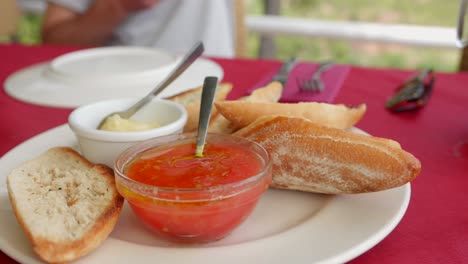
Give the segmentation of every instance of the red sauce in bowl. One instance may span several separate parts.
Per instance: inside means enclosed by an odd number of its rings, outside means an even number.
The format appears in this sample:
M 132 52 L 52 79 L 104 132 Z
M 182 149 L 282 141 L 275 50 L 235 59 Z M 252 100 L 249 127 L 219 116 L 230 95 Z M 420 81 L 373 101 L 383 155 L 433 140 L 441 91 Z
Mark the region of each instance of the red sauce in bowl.
M 127 167 L 126 172 L 128 177 L 142 183 L 160 187 L 179 188 L 198 188 L 216 186 L 240 181 L 259 173 L 263 167 L 263 162 L 256 154 L 243 147 L 227 143 L 214 145 L 210 144 L 206 145 L 204 151 L 204 156 L 201 158 L 195 158 L 194 156 L 196 145 L 192 143 L 162 149 L 150 150 L 140 155 Z
M 199 243 L 217 240 L 225 236 L 246 219 L 256 205 L 258 200 L 271 181 L 271 167 L 268 155 L 262 156 L 258 152 L 265 149 L 258 146 L 249 145 L 226 141 L 211 142 L 208 140 L 204 150 L 204 158 L 194 158 L 195 144 L 190 142 L 174 143 L 159 147 L 152 148 L 136 154 L 123 168 L 124 176 L 120 181 L 118 167 L 116 177 L 118 190 L 125 197 L 136 214 L 151 230 L 172 241 L 190 243 Z M 127 184 L 129 180 L 138 184 Z

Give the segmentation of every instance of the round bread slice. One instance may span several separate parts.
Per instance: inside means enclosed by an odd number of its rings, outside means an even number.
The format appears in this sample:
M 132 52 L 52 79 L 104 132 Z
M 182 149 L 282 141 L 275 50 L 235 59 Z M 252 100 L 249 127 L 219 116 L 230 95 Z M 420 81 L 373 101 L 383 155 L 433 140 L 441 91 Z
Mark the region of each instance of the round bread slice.
M 73 149 L 66 147 L 57 147 L 51 149 L 34 159 L 21 164 L 10 173 L 7 178 L 8 193 L 13 210 L 18 221 L 32 244 L 34 252 L 43 260 L 50 263 L 60 263 L 72 261 L 87 254 L 98 247 L 107 237 L 113 229 L 120 214 L 124 200 L 116 190 L 113 172 L 109 167 L 100 164 L 96 165 L 89 162 Z

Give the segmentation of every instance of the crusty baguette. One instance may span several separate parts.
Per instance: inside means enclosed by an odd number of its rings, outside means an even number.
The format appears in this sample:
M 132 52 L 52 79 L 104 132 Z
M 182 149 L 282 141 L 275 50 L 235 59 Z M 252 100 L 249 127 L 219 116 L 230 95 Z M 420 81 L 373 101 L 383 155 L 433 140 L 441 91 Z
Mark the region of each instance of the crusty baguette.
M 116 190 L 113 172 L 108 166 L 92 164 L 72 149 L 67 147 L 57 147 L 49 150 L 38 157 L 22 164 L 13 170 L 7 177 L 7 184 L 10 201 L 17 220 L 31 242 L 34 252 L 43 260 L 50 263 L 62 263 L 72 261 L 87 254 L 99 246 L 107 237 L 113 229 L 122 209 L 123 199 Z
M 240 100 L 248 101 L 253 102 L 272 102 L 270 103 L 278 102 L 281 97 L 283 87 L 281 83 L 276 81 L 273 81 L 268 84 L 264 87 L 258 88 L 253 91 L 250 95 L 242 98 Z
M 213 133 L 219 133 L 230 134 L 236 130 L 236 127 L 233 126 L 229 120 L 228 120 L 222 115 L 217 111 L 217 112 L 216 116 L 212 116 L 211 118 L 212 122 L 210 122 L 210 124 L 208 128 L 208 132 Z
M 302 117 L 307 119 L 314 123 L 328 127 L 345 129 L 354 126 L 362 117 L 367 109 L 365 103 L 355 107 L 351 107 L 340 104 L 333 104 L 312 102 L 294 103 L 296 104 L 284 103 L 252 102 L 244 101 L 221 101 L 215 103 L 216 107 L 220 113 L 230 121 L 236 128 L 242 128 L 253 122 L 260 117 L 274 115 L 279 115 L 295 117 Z
M 414 179 L 420 172 L 421 164 L 414 156 L 403 150 L 396 141 L 348 132 L 344 130 L 324 127 L 302 118 L 279 116 L 268 116 L 259 119 L 233 134 L 254 140 L 265 147 L 271 155 L 273 162 L 273 172 L 272 187 L 329 194 L 361 193 L 379 191 L 400 186 Z
M 255 90 L 248 96 L 243 97 L 238 100 L 244 101 L 253 102 L 272 102 L 270 103 L 278 102 L 281 96 L 282 92 L 282 86 L 280 82 L 274 82 L 270 83 L 264 87 L 259 88 Z M 213 122 L 211 122 L 209 128 L 209 132 L 216 133 L 224 133 L 229 134 L 235 131 L 236 127 L 227 119 L 222 115 L 218 113 L 214 118 L 212 117 Z
M 176 102 L 182 104 L 186 108 L 188 116 L 187 122 L 184 128 L 184 132 L 192 132 L 196 130 L 198 126 L 199 115 L 201 100 L 202 91 L 202 87 L 198 87 L 184 92 L 165 99 Z M 215 97 L 215 101 L 223 101 L 228 95 L 232 88 L 232 84 L 228 83 L 221 83 L 218 87 Z M 211 115 L 210 124 L 217 115 L 217 111 L 215 107 L 213 107 Z

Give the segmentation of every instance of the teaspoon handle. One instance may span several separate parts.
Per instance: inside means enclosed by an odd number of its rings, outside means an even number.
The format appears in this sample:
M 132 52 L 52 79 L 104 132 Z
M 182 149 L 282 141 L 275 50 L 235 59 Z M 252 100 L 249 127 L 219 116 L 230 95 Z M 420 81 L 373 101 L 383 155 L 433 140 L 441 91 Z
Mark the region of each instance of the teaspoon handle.
M 200 113 L 199 116 L 199 122 L 197 134 L 195 157 L 203 157 L 203 151 L 206 139 L 207 132 L 215 95 L 217 87 L 218 81 L 217 77 L 206 77 L 204 81 L 202 93 Z
M 192 48 L 184 57 L 170 74 L 161 82 L 147 95 L 126 111 L 125 112 L 129 115 L 124 118 L 128 118 L 137 112 L 140 108 L 151 100 L 167 87 L 170 84 L 192 64 L 204 51 L 204 46 L 202 42 L 197 42 Z

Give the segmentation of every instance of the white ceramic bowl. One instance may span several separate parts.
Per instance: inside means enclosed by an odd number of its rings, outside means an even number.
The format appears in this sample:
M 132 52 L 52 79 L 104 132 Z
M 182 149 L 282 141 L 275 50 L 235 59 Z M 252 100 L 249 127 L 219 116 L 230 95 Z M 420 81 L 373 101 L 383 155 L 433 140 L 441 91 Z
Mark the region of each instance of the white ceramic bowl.
M 182 132 L 184 126 L 187 120 L 187 113 L 185 109 L 182 105 L 169 101 L 158 99 L 154 99 L 137 112 L 131 119 L 147 122 L 157 122 L 162 125 L 157 128 L 142 131 L 122 132 L 106 131 L 98 130 L 97 127 L 103 118 L 112 112 L 119 111 L 126 109 L 135 103 L 140 98 L 127 98 L 123 99 L 115 99 L 97 102 L 81 106 L 75 109 L 69 116 L 68 123 L 70 127 L 77 137 L 81 152 L 87 159 L 94 163 L 101 163 L 113 167 L 115 158 L 125 149 L 138 142 L 152 138 Z
M 177 59 L 175 55 L 164 50 L 155 48 L 139 47 L 117 47 L 106 47 L 92 48 L 71 52 L 60 56 L 52 60 L 44 72 L 44 76 L 63 82 L 71 84 L 81 84 L 86 83 L 112 86 L 124 83 L 155 83 L 155 79 L 159 79 L 163 76 L 167 75 L 171 69 L 175 66 Z

